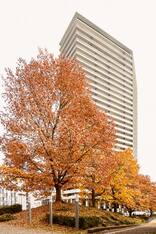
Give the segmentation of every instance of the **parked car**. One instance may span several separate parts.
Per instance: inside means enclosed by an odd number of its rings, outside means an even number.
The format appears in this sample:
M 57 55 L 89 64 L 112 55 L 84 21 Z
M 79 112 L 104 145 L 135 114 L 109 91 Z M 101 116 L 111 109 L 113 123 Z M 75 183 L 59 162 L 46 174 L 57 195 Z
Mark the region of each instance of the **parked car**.
M 131 215 L 142 216 L 150 216 L 150 212 L 148 211 L 135 211 L 131 213 L 133 214 Z

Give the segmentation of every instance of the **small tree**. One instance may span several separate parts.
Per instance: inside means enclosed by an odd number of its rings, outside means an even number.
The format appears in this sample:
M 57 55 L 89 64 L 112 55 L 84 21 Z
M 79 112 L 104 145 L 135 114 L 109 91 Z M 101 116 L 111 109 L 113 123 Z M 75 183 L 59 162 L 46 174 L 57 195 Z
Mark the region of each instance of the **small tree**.
M 98 158 L 94 157 L 94 153 L 90 158 L 86 171 L 85 175 L 83 179 L 83 183 L 86 189 L 89 191 L 88 196 L 90 197 L 93 208 L 96 204 L 96 200 L 97 200 L 102 196 L 106 193 L 106 189 L 108 186 L 111 180 L 114 175 L 116 166 L 115 158 L 113 152 L 108 154 L 109 155 L 103 154 L 101 151 L 101 155 Z
M 156 211 L 156 183 L 155 182 L 151 182 L 151 187 L 149 197 L 149 205 L 150 215 L 152 216 L 153 215 L 153 211 Z
M 153 181 L 152 183 L 151 180 L 149 176 L 140 174 L 139 177 L 139 188 L 141 193 L 140 198 L 138 201 L 138 205 L 141 210 L 149 210 L 151 215 L 153 214 L 153 210 L 156 210 L 156 185 Z
M 1 169 L 7 185 L 19 185 L 19 180 L 21 189 L 26 188 L 26 190 L 38 190 L 45 193 L 55 186 L 56 192 L 56 201 L 61 201 L 61 189 L 72 186 L 76 186 L 77 182 L 81 179 L 85 171 L 90 158 L 89 157 L 93 152 L 98 161 L 99 153 L 108 154 L 113 147 L 115 135 L 113 123 L 102 111 L 98 110 L 96 106 L 91 99 L 91 97 L 83 70 L 75 61 L 62 57 L 55 59 L 46 51 L 40 51 L 37 59 L 33 59 L 28 63 L 24 60 L 20 58 L 14 74 L 10 69 L 6 70 L 7 74 L 4 78 L 5 84 L 5 94 L 6 108 L 1 114 L 1 121 L 5 128 L 5 133 L 2 140 L 2 147 L 5 157 L 4 165 Z
M 133 155 L 132 150 L 128 149 L 127 150 L 120 152 L 116 152 L 114 156 L 115 158 L 116 164 L 114 168 L 114 173 L 113 173 L 108 187 L 107 188 L 106 197 L 110 198 L 109 199 L 108 201 L 112 203 L 115 213 L 117 210 L 117 206 L 120 204 L 124 204 L 130 212 L 132 207 L 135 207 L 135 197 L 138 196 L 139 192 L 138 188 L 136 186 L 138 183 L 137 179 L 138 173 L 138 166 L 136 160 Z

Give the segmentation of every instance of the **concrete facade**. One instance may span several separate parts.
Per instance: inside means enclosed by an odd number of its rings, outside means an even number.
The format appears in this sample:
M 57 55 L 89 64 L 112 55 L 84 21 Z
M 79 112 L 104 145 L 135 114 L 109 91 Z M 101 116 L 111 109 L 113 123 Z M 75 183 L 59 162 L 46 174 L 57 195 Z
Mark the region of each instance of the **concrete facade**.
M 78 13 L 76 13 L 68 27 L 60 43 L 60 52 L 64 55 L 75 59 L 81 63 L 86 75 L 88 83 L 91 87 L 92 97 L 98 107 L 104 111 L 115 120 L 117 135 L 117 141 L 115 149 L 119 151 L 129 148 L 133 149 L 135 156 L 137 156 L 137 90 L 134 65 L 133 54 L 132 50 L 131 50 L 111 36 Z

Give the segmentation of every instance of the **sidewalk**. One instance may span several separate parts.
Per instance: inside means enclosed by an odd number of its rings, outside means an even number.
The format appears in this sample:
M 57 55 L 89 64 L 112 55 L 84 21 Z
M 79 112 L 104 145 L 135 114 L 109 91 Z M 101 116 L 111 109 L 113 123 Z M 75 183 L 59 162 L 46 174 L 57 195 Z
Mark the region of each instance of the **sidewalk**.
M 47 231 L 49 232 L 39 229 L 29 229 L 25 228 L 17 227 L 3 223 L 0 223 L 0 234 L 60 234 L 58 233 L 55 232 L 55 233 L 52 231 Z

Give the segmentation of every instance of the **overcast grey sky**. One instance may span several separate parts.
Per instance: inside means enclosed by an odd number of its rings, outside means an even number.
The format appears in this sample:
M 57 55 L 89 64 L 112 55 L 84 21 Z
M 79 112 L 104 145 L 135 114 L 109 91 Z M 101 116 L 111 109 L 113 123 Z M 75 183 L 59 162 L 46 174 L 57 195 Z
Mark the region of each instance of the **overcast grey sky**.
M 131 49 L 133 50 L 135 64 L 138 89 L 138 161 L 141 167 L 141 172 L 150 175 L 152 180 L 156 181 L 156 120 L 156 45 L 156 0 L 0 0 L 0 75 L 4 74 L 4 68 L 7 67 L 15 68 L 17 59 L 21 57 L 28 59 L 37 55 L 37 47 L 46 48 L 56 56 L 58 55 L 59 47 L 59 43 L 65 31 L 75 12 L 77 11 Z

